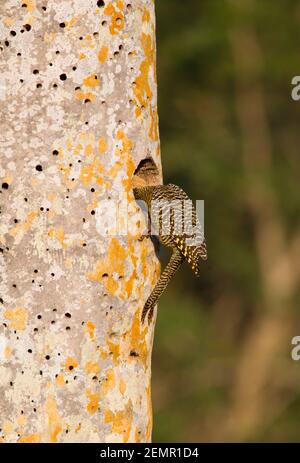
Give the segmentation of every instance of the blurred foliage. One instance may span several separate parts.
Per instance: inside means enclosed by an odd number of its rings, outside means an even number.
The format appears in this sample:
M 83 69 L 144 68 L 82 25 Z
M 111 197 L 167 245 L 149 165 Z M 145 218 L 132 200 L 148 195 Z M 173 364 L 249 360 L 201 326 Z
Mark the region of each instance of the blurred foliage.
M 300 405 L 300 365 L 290 359 L 290 339 L 300 333 L 299 290 L 291 289 L 286 297 L 282 313 L 275 309 L 266 289 L 267 273 L 262 263 L 264 258 L 272 270 L 272 252 L 264 257 L 262 237 L 268 242 L 268 222 L 271 230 L 283 230 L 284 246 L 289 250 L 300 231 L 300 155 L 299 104 L 291 99 L 291 78 L 300 74 L 300 2 L 293 0 L 184 0 L 160 0 L 156 2 L 157 26 L 159 113 L 164 181 L 179 184 L 195 199 L 205 199 L 205 223 L 209 260 L 203 264 L 202 276 L 197 280 L 185 264 L 160 302 L 153 357 L 154 421 L 153 441 L 194 442 L 223 440 L 244 441 L 279 441 L 300 440 L 297 430 Z M 260 133 L 262 147 L 266 138 L 270 146 L 271 160 L 264 169 L 255 169 L 254 188 L 249 192 L 249 178 L 243 155 L 247 127 L 242 131 L 238 102 L 240 86 L 240 99 L 244 93 L 262 89 L 261 99 L 253 100 L 253 108 L 243 107 L 242 112 L 252 111 L 265 114 L 266 127 L 249 127 L 249 139 Z M 284 334 L 278 348 L 265 355 L 261 351 L 273 342 L 267 340 L 260 349 L 253 344 L 253 354 L 266 363 L 266 367 L 257 368 L 255 360 L 247 360 L 245 352 L 251 351 L 251 339 L 264 328 L 263 321 L 265 314 L 270 323 L 280 320 Z M 256 209 L 249 205 L 249 196 L 262 188 L 278 212 L 264 223 Z M 260 406 L 254 417 L 236 396 L 252 400 L 251 392 L 240 379 L 245 361 L 250 361 L 249 384 L 258 383 L 253 401 Z M 246 39 L 241 58 L 255 62 L 249 76 L 239 66 L 234 54 L 237 39 L 236 30 Z M 266 195 L 262 194 L 260 204 L 268 212 L 268 202 L 264 203 Z M 299 249 L 291 249 L 291 259 Z M 250 47 L 255 43 L 260 54 Z M 282 278 L 287 278 L 284 266 Z

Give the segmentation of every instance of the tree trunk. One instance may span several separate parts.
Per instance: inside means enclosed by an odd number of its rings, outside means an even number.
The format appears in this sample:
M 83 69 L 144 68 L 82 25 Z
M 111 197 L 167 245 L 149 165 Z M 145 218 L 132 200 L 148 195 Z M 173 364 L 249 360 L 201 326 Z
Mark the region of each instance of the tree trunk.
M 151 240 L 138 240 L 143 218 L 133 198 L 132 188 L 135 169 L 143 158 L 151 157 L 160 171 L 160 158 L 156 101 L 154 1 L 150 0 L 115 1 L 79 0 L 3 0 L 0 6 L 0 99 L 1 115 L 0 138 L 0 201 L 1 207 L 0 240 L 0 298 L 1 317 L 0 340 L 0 435 L 3 442 L 147 442 L 151 440 L 152 419 L 150 385 L 153 326 L 142 326 L 140 320 L 141 310 L 158 276 L 159 266 Z M 114 219 L 115 204 L 123 206 L 117 211 L 117 224 Z M 125 212 L 126 200 L 129 206 L 128 218 Z

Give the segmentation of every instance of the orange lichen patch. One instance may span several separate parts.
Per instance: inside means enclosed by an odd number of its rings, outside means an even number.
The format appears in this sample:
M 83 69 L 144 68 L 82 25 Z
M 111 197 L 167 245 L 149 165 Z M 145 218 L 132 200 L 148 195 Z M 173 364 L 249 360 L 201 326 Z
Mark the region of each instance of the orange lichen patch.
M 112 355 L 115 366 L 116 365 L 119 363 L 118 361 L 120 354 L 120 345 L 112 342 L 108 339 L 107 338 L 107 343 L 109 350 L 110 355 Z
M 13 423 L 9 421 L 5 421 L 7 422 L 4 422 L 3 426 L 3 430 L 5 434 L 8 434 L 12 432 L 14 428 Z
M 15 330 L 18 330 L 23 331 L 26 327 L 27 322 L 28 318 L 28 313 L 26 309 L 17 307 L 18 308 L 12 309 L 7 309 L 4 313 L 4 318 L 10 322 L 9 327 Z
M 69 357 L 66 359 L 65 366 L 66 370 L 69 372 L 75 369 L 78 365 L 77 359 L 73 357 Z
M 73 148 L 73 142 L 72 138 L 68 138 L 66 142 L 66 146 L 68 151 L 71 152 Z
M 24 426 L 26 424 L 27 420 L 25 416 L 24 415 L 20 415 L 17 419 L 17 424 L 20 426 Z
M 110 410 L 106 410 L 104 419 L 106 423 L 112 423 L 111 433 L 112 432 L 123 435 L 123 442 L 126 443 L 128 442 L 130 436 L 133 418 L 133 411 L 132 404 L 131 400 L 129 400 L 124 410 L 119 411 L 114 413 Z
M 55 38 L 56 38 L 57 34 L 53 32 L 45 32 L 44 37 L 45 44 L 46 43 L 50 43 L 54 42 Z
M 142 33 L 141 39 L 143 50 L 144 48 L 145 59 L 140 66 L 140 73 L 135 80 L 135 84 L 133 88 L 135 96 L 140 106 L 147 107 L 147 101 L 152 99 L 153 95 L 149 81 L 149 73 L 150 69 L 154 64 L 154 48 L 151 35 Z
M 64 387 L 65 386 L 65 382 L 64 375 L 62 374 L 58 374 L 56 378 L 55 379 L 56 384 L 60 387 Z
M 13 228 L 9 231 L 9 234 L 14 237 L 15 237 L 20 234 L 24 234 L 30 230 L 32 223 L 37 216 L 38 216 L 38 212 L 36 211 L 32 211 L 27 214 L 27 219 L 26 217 L 25 221 L 19 223 Z
M 131 179 L 133 174 L 135 170 L 135 163 L 132 156 L 133 144 L 132 140 L 131 140 L 125 136 L 124 132 L 121 130 L 119 130 L 117 135 L 118 139 L 122 140 L 123 146 L 123 150 L 122 155 L 127 157 L 126 158 L 126 173 L 129 179 Z
M 121 377 L 119 385 L 119 390 L 122 395 L 124 395 L 126 390 L 126 384 L 125 382 Z
M 98 202 L 96 197 L 95 196 L 96 195 L 92 195 L 94 196 L 93 201 L 89 204 L 88 203 L 87 208 L 88 212 L 92 212 L 91 211 L 96 209 L 98 205 Z
M 115 280 L 114 280 L 112 276 L 110 276 L 105 280 L 105 284 L 104 285 L 108 292 L 113 295 L 115 294 L 119 287 L 119 283 Z
M 55 201 L 56 197 L 56 194 L 52 192 L 51 192 L 49 193 L 48 193 L 47 197 L 50 202 L 51 202 Z
M 87 407 L 87 411 L 91 414 L 93 414 L 98 410 L 100 397 L 100 392 L 93 393 L 90 389 L 87 389 L 86 392 L 86 396 L 89 402 L 88 401 Z
M 98 54 L 98 59 L 101 64 L 104 64 L 107 59 L 108 55 L 108 47 L 104 46 L 100 49 L 100 50 Z
M 35 0 L 23 0 L 25 1 L 20 1 L 21 4 L 25 4 L 27 9 L 28 9 L 29 12 L 33 12 L 34 11 L 36 7 Z
M 48 425 L 48 430 L 51 443 L 52 442 L 57 442 L 57 438 L 58 434 L 62 431 L 61 420 L 61 419 L 58 413 L 57 408 L 56 402 L 53 395 L 49 395 L 46 400 L 45 409 L 47 417 Z
M 71 169 L 69 165 L 60 164 L 60 170 L 63 175 L 63 178 L 70 189 L 73 186 L 69 179 L 70 175 Z
M 75 91 L 75 97 L 77 100 L 84 101 L 88 100 L 92 102 L 93 102 L 95 98 L 95 94 L 94 94 L 90 92 L 84 92 L 79 89 Z
M 135 114 L 138 119 L 140 117 L 142 113 L 142 109 L 139 107 L 137 107 L 135 111 Z
M 10 27 L 14 24 L 15 20 L 12 18 L 7 17 L 3 19 L 3 24 L 4 22 L 5 26 Z
M 128 178 L 122 180 L 126 192 L 129 192 L 132 188 L 132 177 L 135 170 L 135 165 L 132 154 L 133 146 L 133 141 L 127 138 L 123 130 L 118 130 L 117 135 L 117 139 L 122 141 L 122 147 L 116 150 L 116 155 L 119 156 L 119 161 L 115 162 L 111 169 L 108 172 L 108 176 L 111 178 L 115 178 L 121 168 L 125 165 L 126 167 L 126 173 Z
M 36 433 L 21 437 L 18 440 L 19 443 L 37 443 L 41 442 L 41 437 L 40 433 Z
M 83 85 L 87 86 L 88 87 L 95 88 L 99 86 L 100 84 L 98 77 L 96 74 L 93 74 L 87 77 L 83 80 Z
M 105 138 L 104 137 L 100 137 L 98 143 L 98 150 L 99 154 L 104 154 L 107 150 L 107 143 Z
M 137 274 L 136 270 L 133 270 L 133 271 L 130 278 L 125 282 L 125 290 L 127 294 L 127 297 L 131 296 L 133 289 L 134 282 L 137 280 Z
M 150 22 L 150 15 L 149 11 L 145 8 L 143 13 L 143 17 L 142 18 L 143 22 Z
M 148 272 L 147 257 L 149 251 L 144 239 L 141 244 L 141 253 L 140 258 L 141 266 L 141 270 L 144 277 L 145 280 L 148 274 Z
M 94 337 L 95 325 L 90 321 L 89 320 L 86 324 L 86 330 L 92 340 Z
M 75 156 L 77 156 L 81 153 L 82 147 L 82 145 L 81 144 L 77 144 L 76 147 L 75 147 L 73 152 Z
M 83 47 L 92 49 L 96 47 L 95 46 L 93 42 L 92 41 L 92 36 L 89 34 L 87 34 L 81 42 L 81 46 Z
M 104 350 L 100 348 L 99 350 L 100 356 L 104 361 L 108 356 L 108 353 Z
M 152 402 L 151 397 L 151 385 L 150 383 L 146 390 L 147 398 L 147 410 L 148 418 L 147 422 L 146 439 L 147 442 L 151 440 L 152 429 L 153 423 Z
M 111 23 L 109 28 L 112 35 L 118 34 L 124 27 L 124 16 L 121 10 L 125 7 L 124 6 L 123 2 L 117 2 L 117 5 L 118 11 L 115 7 L 111 1 L 107 6 L 104 11 L 104 14 L 111 17 Z M 121 4 L 123 6 L 120 8 Z
M 120 243 L 117 238 L 113 237 L 110 242 L 108 250 L 107 257 L 101 261 L 97 262 L 96 272 L 89 277 L 94 281 L 99 281 L 105 271 L 109 269 L 110 272 L 115 272 L 120 274 L 124 274 L 124 263 L 127 256 L 127 253 L 125 249 Z
M 148 359 L 148 354 L 147 345 L 146 341 L 145 336 L 149 328 L 142 330 L 141 319 L 139 310 L 137 310 L 134 316 L 132 325 L 131 329 L 128 333 L 129 339 L 130 351 L 137 352 L 140 358 L 146 367 Z
M 66 22 L 66 26 L 68 30 L 72 28 L 77 22 L 78 21 L 77 18 L 72 18 L 70 21 Z
M 153 287 L 154 287 L 157 282 L 158 279 L 160 274 L 161 267 L 160 262 L 157 262 L 155 270 L 152 276 L 151 283 Z
M 86 58 L 86 57 L 85 53 L 82 53 L 82 51 L 79 55 L 79 59 L 82 60 Z
M 93 152 L 93 148 L 92 144 L 87 144 L 89 145 L 86 145 L 84 152 L 86 156 L 88 156 L 92 154 Z
M 115 373 L 112 367 L 111 369 L 107 370 L 105 379 L 101 385 L 101 396 L 106 395 L 108 391 L 114 388 L 116 384 Z
M 9 183 L 7 184 L 10 185 L 12 183 L 13 179 L 14 178 L 9 175 L 7 175 L 2 179 L 2 183 L 3 182 Z
M 85 368 L 85 372 L 88 374 L 93 374 L 97 375 L 100 371 L 100 367 L 99 364 L 95 362 L 89 361 L 88 363 L 87 361 Z
M 154 141 L 158 141 L 159 137 L 159 133 L 158 116 L 157 110 L 152 108 L 152 106 L 150 106 L 150 111 L 151 123 L 149 133 L 150 138 Z
M 120 161 L 116 161 L 118 162 L 115 162 L 113 166 L 112 166 L 108 172 L 108 176 L 111 178 L 115 178 L 117 175 L 119 171 L 122 167 L 122 163 Z
M 94 170 L 92 166 L 85 166 L 81 168 L 80 176 L 79 177 L 80 181 L 82 182 L 84 186 L 88 186 L 92 181 L 94 177 Z
M 4 354 L 6 359 L 8 360 L 11 357 L 12 353 L 12 348 L 7 346 L 4 350 Z
M 88 279 L 95 282 L 98 281 L 98 282 L 102 281 L 105 287 L 111 294 L 115 294 L 115 292 L 119 286 L 117 282 L 110 276 L 107 278 L 103 279 L 102 275 L 109 272 L 110 273 L 116 272 L 120 275 L 124 275 L 125 268 L 124 264 L 127 256 L 127 253 L 123 246 L 119 243 L 118 239 L 114 237 L 111 241 L 109 245 L 107 255 L 96 263 L 95 271 L 87 274 Z
M 79 136 L 79 138 L 80 142 L 84 143 L 91 139 L 91 135 L 93 135 L 93 133 L 85 132 L 81 132 Z
M 48 236 L 55 239 L 60 242 L 60 243 L 64 248 L 66 247 L 65 238 L 65 234 L 63 229 L 62 228 L 58 228 L 58 229 L 53 228 L 48 230 Z
M 100 185 L 103 181 L 102 174 L 104 170 L 104 168 L 102 164 L 97 160 L 96 156 L 93 156 L 93 158 L 90 164 L 82 168 L 80 174 L 80 181 L 86 186 L 87 186 L 93 181 L 97 181 Z
M 80 431 L 81 427 L 81 423 L 79 423 L 75 430 L 76 434 L 77 433 Z

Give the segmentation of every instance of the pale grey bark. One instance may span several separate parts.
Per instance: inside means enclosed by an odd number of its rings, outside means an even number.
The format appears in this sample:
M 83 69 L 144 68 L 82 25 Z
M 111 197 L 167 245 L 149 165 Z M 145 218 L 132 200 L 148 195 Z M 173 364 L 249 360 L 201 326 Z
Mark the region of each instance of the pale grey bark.
M 156 99 L 154 2 L 150 0 L 115 1 L 79 0 L 3 0 L 0 5 L 0 103 L 1 115 L 0 138 L 0 316 L 0 435 L 3 442 L 137 442 L 150 440 L 152 421 L 150 385 L 153 327 L 141 326 L 140 312 L 158 276 L 159 266 L 150 240 L 138 241 L 139 233 L 132 229 L 142 218 L 133 199 L 132 181 L 135 168 L 141 159 L 151 156 L 160 168 Z M 129 232 L 121 235 L 111 225 L 108 229 L 109 236 L 103 236 L 105 200 L 121 198 L 129 201 Z

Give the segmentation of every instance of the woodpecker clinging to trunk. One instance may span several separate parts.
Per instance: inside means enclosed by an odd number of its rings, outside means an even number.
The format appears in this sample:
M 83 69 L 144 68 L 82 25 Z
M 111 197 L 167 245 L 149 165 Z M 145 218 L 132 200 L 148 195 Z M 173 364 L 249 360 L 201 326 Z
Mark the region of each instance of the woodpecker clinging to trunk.
M 151 223 L 152 234 L 156 235 L 161 243 L 166 246 L 171 248 L 173 252 L 169 262 L 163 272 L 146 302 L 142 312 L 142 323 L 148 314 L 148 320 L 150 323 L 153 317 L 154 308 L 159 298 L 178 269 L 185 259 L 191 267 L 197 277 L 199 274 L 200 259 L 207 260 L 206 246 L 201 225 L 196 214 L 196 210 L 186 193 L 179 187 L 173 184 L 159 185 L 138 187 L 133 189 L 135 199 L 143 201 L 146 205 Z

